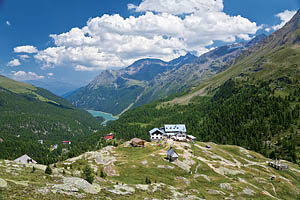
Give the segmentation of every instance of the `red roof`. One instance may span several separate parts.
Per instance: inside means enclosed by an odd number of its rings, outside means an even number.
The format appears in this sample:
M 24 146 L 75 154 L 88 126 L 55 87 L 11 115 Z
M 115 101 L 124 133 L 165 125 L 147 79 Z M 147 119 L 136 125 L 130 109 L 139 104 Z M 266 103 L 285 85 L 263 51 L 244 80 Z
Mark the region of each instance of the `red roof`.
M 108 134 L 110 135 L 103 136 L 103 140 L 109 140 L 114 138 L 114 134 Z
M 63 143 L 70 143 L 72 141 L 63 141 Z

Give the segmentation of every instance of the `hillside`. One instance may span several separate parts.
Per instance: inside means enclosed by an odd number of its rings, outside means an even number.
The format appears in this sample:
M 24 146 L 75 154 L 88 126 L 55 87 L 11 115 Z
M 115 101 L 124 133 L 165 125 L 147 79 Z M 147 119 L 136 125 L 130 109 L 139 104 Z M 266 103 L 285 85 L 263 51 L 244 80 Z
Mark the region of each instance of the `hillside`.
M 261 155 L 236 146 L 217 145 L 213 143 L 206 143 L 198 142 L 194 144 L 180 143 L 174 143 L 173 147 L 179 155 L 179 159 L 171 163 L 164 159 L 171 143 L 158 147 L 156 143 L 147 143 L 145 148 L 132 148 L 127 142 L 117 147 L 107 147 L 95 152 L 88 152 L 80 156 L 52 165 L 52 175 L 47 175 L 43 172 L 47 166 L 34 165 L 29 164 L 25 167 L 10 161 L 0 161 L 0 195 L 16 199 L 78 199 L 139 199 L 143 198 L 168 199 L 221 199 L 225 198 L 236 199 L 295 199 L 299 196 L 300 178 L 300 169 L 297 165 L 283 161 L 290 166 L 288 171 L 278 171 L 268 166 L 266 162 L 271 160 L 265 158 Z M 82 170 L 89 163 L 95 174 L 93 186 L 82 179 Z M 146 184 L 146 179 L 150 180 L 151 184 Z M 33 165 L 37 170 L 32 172 Z
M 83 137 L 88 135 L 100 128 L 100 121 L 98 121 L 85 111 L 79 110 L 63 99 L 54 95 L 46 90 L 32 86 L 28 84 L 22 83 L 0 76 L 0 137 L 5 141 L 0 143 L 0 158 L 13 159 L 26 153 L 31 153 L 34 159 L 47 161 L 47 155 L 51 153 L 48 148 L 50 144 L 60 144 L 64 140 L 78 141 Z M 47 143 L 44 145 L 39 144 L 37 140 L 43 140 Z M 56 160 L 58 155 L 53 155 Z
M 269 36 L 260 43 L 246 51 L 226 70 L 213 77 L 196 87 L 188 94 L 166 101 L 155 102 L 132 110 L 127 112 L 116 121 L 109 126 L 107 131 L 113 131 L 119 134 L 120 138 L 130 139 L 132 135 L 146 139 L 148 138 L 148 131 L 155 127 L 160 127 L 165 124 L 182 123 L 186 124 L 188 130 L 201 141 L 211 141 L 221 144 L 227 144 L 238 145 L 259 152 L 268 157 L 286 159 L 296 163 L 300 163 L 300 91 L 299 87 L 300 73 L 300 54 L 298 37 L 300 33 L 298 25 L 300 21 L 300 10 L 290 22 L 280 30 Z
M 49 80 L 28 80 L 30 81 L 26 81 L 26 83 L 33 85 L 36 87 L 44 88 L 45 89 L 58 96 L 62 96 L 65 94 L 75 90 L 81 86 L 65 82 Z
M 182 56 L 169 62 L 165 62 L 157 59 L 144 59 L 137 61 L 128 67 L 120 70 L 107 70 L 103 72 L 88 85 L 82 88 L 66 97 L 73 105 L 82 108 L 102 111 L 114 114 L 120 114 L 121 112 L 134 107 L 148 103 L 155 100 L 165 98 L 170 95 L 181 92 L 206 80 L 222 70 L 244 51 L 265 38 L 265 35 L 260 35 L 248 43 L 242 43 L 226 45 L 215 49 L 199 57 L 193 55 L 188 53 L 186 56 Z

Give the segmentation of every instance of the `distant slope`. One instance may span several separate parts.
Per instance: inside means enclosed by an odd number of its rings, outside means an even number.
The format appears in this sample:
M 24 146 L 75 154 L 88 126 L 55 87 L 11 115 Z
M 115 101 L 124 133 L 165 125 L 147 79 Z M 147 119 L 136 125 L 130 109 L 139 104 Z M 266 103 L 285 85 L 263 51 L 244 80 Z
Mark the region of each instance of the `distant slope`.
M 98 76 L 88 85 L 82 88 L 66 97 L 72 104 L 80 108 L 96 110 L 107 112 L 115 115 L 120 113 L 133 103 L 137 101 L 138 97 L 142 94 L 150 81 L 159 74 L 165 72 L 189 62 L 197 58 L 189 53 L 187 56 L 176 59 L 170 62 L 165 62 L 158 59 L 145 59 L 139 60 L 126 68 L 119 70 L 107 70 L 103 72 Z
M 275 32 L 267 37 L 259 43 L 250 48 L 234 61 L 234 62 L 228 69 L 223 72 L 218 74 L 204 83 L 205 84 L 201 84 L 187 95 L 188 96 L 195 92 L 199 89 L 200 91 L 204 86 L 207 86 L 207 92 L 212 91 L 231 78 L 241 77 L 256 81 L 270 80 L 278 78 L 285 75 L 292 76 L 296 79 L 298 79 L 297 75 L 299 71 L 299 53 L 298 48 L 300 41 L 300 14 L 298 10 L 296 15 L 281 29 Z
M 76 85 L 64 82 L 59 81 L 45 80 L 31 80 L 25 82 L 28 83 L 37 87 L 43 88 L 48 90 L 54 94 L 59 96 L 63 96 L 65 94 L 75 90 L 76 89 L 80 87 Z
M 88 109 L 98 110 L 111 113 L 116 115 L 127 109 L 148 103 L 155 100 L 164 98 L 177 92 L 181 92 L 206 80 L 210 77 L 224 69 L 228 65 L 245 50 L 262 40 L 266 36 L 262 35 L 248 43 L 242 43 L 223 46 L 216 49 L 203 55 L 198 58 L 190 54 L 180 57 L 169 62 L 165 62 L 157 59 L 144 59 L 137 61 L 128 67 L 124 69 L 114 71 L 110 70 L 104 71 L 87 86 L 82 88 L 66 97 L 72 104 L 78 107 Z
M 22 83 L 0 76 L 0 137 L 5 141 L 0 144 L 0 158 L 13 158 L 29 152 L 34 152 L 34 154 L 42 153 L 37 140 L 44 140 L 49 144 L 60 143 L 65 140 L 79 141 L 81 137 L 89 135 L 95 130 L 100 129 L 100 122 L 98 121 L 85 111 L 79 110 L 63 99 L 54 95 L 48 91 L 28 84 Z

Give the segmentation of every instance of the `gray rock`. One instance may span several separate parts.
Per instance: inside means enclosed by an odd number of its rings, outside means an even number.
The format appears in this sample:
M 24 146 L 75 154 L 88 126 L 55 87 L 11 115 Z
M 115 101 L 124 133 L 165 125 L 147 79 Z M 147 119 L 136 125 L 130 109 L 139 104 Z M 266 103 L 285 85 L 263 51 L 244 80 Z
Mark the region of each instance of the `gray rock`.
M 170 169 L 174 169 L 174 166 L 162 165 L 158 165 L 157 168 Z
M 140 163 L 143 165 L 147 165 L 149 163 L 147 162 L 149 161 L 145 160 Z
M 0 188 L 6 188 L 7 186 L 7 182 L 3 179 L 0 178 Z
M 89 183 L 85 180 L 80 178 L 74 177 L 68 177 L 63 179 L 64 183 L 64 184 L 72 186 L 83 190 L 87 193 L 94 194 L 96 194 L 101 191 L 95 187 L 94 187 Z
M 73 186 L 71 185 L 73 184 L 61 184 L 59 185 L 55 185 L 51 188 L 54 190 L 52 190 L 54 193 L 62 191 L 67 192 L 79 192 L 79 189 Z
M 220 186 L 221 189 L 228 190 L 232 190 L 233 189 L 231 185 L 228 183 L 221 183 Z
M 135 185 L 136 188 L 144 191 L 148 191 L 149 189 L 149 185 L 139 184 Z
M 122 195 L 127 195 L 131 194 L 135 192 L 135 189 L 134 188 L 127 185 L 114 185 L 114 188 L 116 189 L 108 190 L 108 191 L 115 194 Z
M 225 195 L 225 193 L 221 191 L 215 190 L 208 190 L 208 193 L 214 195 Z
M 251 196 L 252 196 L 256 193 L 254 191 L 248 188 L 245 188 L 243 191 L 244 194 Z

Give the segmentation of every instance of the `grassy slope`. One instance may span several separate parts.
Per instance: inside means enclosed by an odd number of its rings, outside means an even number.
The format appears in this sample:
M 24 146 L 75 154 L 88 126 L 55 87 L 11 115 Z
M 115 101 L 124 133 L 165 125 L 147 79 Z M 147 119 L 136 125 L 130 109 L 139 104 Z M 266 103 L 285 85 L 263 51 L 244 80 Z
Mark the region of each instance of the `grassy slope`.
M 0 76 L 0 138 L 4 139 L 4 143 L 0 143 L 0 157 L 13 159 L 27 153 L 31 153 L 31 156 L 35 159 L 41 160 L 40 155 L 46 156 L 43 154 L 47 151 L 47 147 L 51 144 L 59 143 L 63 140 L 75 140 L 79 141 L 81 137 L 91 134 L 95 130 L 100 128 L 100 121 L 97 120 L 85 111 L 77 109 L 63 99 L 54 95 L 48 91 L 41 88 L 36 88 L 31 85 L 15 81 L 2 76 Z M 40 139 L 45 140 L 47 144 L 43 147 L 36 142 Z
M 177 166 L 176 163 L 170 163 L 164 159 L 165 153 L 169 146 L 157 147 L 155 143 L 148 143 L 145 148 L 134 148 L 130 146 L 126 147 L 122 145 L 113 150 L 108 151 L 111 156 L 116 158 L 116 161 L 110 166 L 116 170 L 119 176 L 105 177 L 106 182 L 100 181 L 96 178 L 95 183 L 99 184 L 103 189 L 97 196 L 87 195 L 86 199 L 100 198 L 109 197 L 115 199 L 139 199 L 147 197 L 161 199 L 175 199 L 174 194 L 178 194 L 177 198 L 191 196 L 208 199 L 218 199 L 228 197 L 250 199 L 296 199 L 300 186 L 300 169 L 296 164 L 288 163 L 290 166 L 290 171 L 278 171 L 267 166 L 266 161 L 269 161 L 261 155 L 241 148 L 236 146 L 218 145 L 212 143 L 206 143 L 198 142 L 185 149 L 183 143 L 176 143 L 174 147 L 179 155 L 179 160 L 185 163 L 189 163 L 190 170 L 187 171 Z M 57 184 L 61 182 L 61 175 L 47 176 L 39 170 L 31 174 L 31 168 L 25 168 L 20 171 L 16 170 L 5 170 L 7 164 L 3 162 L 0 166 L 1 178 L 19 181 L 29 181 L 29 186 L 22 186 L 9 182 L 9 188 L 5 191 L 8 196 L 13 195 L 17 198 L 48 199 L 55 197 L 51 192 L 44 196 L 38 195 L 37 190 L 43 188 L 48 184 Z M 100 169 L 106 166 L 96 164 L 90 153 L 85 153 L 81 159 L 76 159 L 56 164 L 60 171 L 65 170 L 66 174 L 76 174 L 74 172 L 86 164 L 91 163 Z M 145 177 L 150 177 L 152 183 L 147 191 L 136 189 L 133 194 L 123 196 L 113 194 L 107 190 L 113 188 L 116 183 L 120 185 L 125 184 L 134 188 L 139 184 L 145 184 Z M 72 196 L 56 194 L 55 198 L 64 199 L 72 199 Z M 219 188 L 221 183 L 229 183 L 232 189 Z M 166 184 L 159 186 L 158 192 L 150 192 L 160 183 Z M 244 191 L 248 189 L 252 190 L 254 195 L 248 195 Z M 68 163 L 72 165 L 72 169 L 62 167 Z M 170 169 L 158 168 L 158 164 L 169 168 Z M 23 176 L 17 176 L 11 175 L 16 172 Z M 208 144 L 211 146 L 211 150 L 205 147 Z M 211 194 L 218 191 L 221 194 Z M 107 157 L 107 152 L 102 155 Z M 270 177 L 274 177 L 273 181 Z

